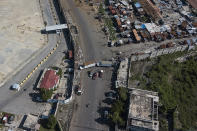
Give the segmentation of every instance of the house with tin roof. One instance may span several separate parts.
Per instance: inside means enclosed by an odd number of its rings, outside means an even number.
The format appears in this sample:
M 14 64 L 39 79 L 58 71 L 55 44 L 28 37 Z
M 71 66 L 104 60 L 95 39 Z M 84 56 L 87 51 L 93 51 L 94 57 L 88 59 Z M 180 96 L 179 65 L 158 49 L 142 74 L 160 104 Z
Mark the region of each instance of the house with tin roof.
M 50 90 L 51 89 L 55 89 L 53 88 L 57 87 L 57 85 L 59 81 L 59 76 L 55 73 L 57 73 L 55 70 L 51 69 L 45 69 L 42 75 L 39 83 L 37 87 L 38 88 L 44 88 Z

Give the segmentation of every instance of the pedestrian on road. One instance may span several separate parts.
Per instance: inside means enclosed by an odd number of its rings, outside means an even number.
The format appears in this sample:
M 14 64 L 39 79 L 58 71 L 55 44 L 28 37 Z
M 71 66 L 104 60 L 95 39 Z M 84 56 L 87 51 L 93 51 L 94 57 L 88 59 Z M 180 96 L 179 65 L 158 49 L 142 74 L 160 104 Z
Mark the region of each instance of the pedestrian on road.
M 86 107 L 90 106 L 89 105 L 89 104 L 90 103 L 86 104 Z

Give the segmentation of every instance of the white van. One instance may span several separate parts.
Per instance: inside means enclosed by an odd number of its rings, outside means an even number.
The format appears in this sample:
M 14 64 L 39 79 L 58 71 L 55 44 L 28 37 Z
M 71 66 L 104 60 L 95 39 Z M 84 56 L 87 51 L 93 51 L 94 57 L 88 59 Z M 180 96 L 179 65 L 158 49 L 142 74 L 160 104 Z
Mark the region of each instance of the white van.
M 20 89 L 20 85 L 18 84 L 13 84 L 11 88 L 11 89 L 19 91 Z

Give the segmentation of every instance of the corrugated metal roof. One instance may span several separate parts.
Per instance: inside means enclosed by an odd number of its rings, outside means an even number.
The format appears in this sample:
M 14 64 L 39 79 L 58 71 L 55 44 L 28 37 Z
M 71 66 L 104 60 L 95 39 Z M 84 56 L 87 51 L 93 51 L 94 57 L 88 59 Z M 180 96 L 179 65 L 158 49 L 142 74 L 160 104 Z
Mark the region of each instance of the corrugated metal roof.
M 46 73 L 44 75 L 44 77 L 41 82 L 40 88 L 50 89 L 54 87 L 57 83 L 59 79 L 59 76 L 57 76 L 54 70 L 50 70 L 46 71 Z

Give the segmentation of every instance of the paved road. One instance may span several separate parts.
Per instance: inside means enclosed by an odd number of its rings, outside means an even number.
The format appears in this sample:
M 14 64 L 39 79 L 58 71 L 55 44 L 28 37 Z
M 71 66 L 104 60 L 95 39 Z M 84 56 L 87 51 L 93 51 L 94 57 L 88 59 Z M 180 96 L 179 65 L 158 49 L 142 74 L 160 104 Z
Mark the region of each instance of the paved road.
M 65 9 L 64 10 L 69 12 L 73 18 L 74 22 L 76 23 L 79 28 L 80 43 L 79 43 L 82 49 L 84 57 L 85 57 L 85 61 L 91 61 L 107 59 L 111 59 L 111 55 L 110 48 L 106 48 L 106 44 L 107 40 L 104 35 L 103 33 L 98 33 L 97 27 L 95 25 L 92 19 L 94 19 L 93 18 L 87 15 L 84 11 L 79 8 L 75 6 L 74 0 L 60 0 L 62 4 L 62 5 Z
M 107 125 L 103 124 L 101 117 L 103 112 L 99 112 L 99 107 L 104 104 L 103 103 L 102 101 L 105 99 L 105 95 L 104 97 L 105 92 L 109 90 L 112 73 L 111 69 L 107 68 L 104 70 L 103 78 L 101 79 L 99 78 L 95 80 L 93 80 L 90 78 L 88 78 L 87 71 L 83 71 L 81 75 L 82 76 L 81 79 L 82 79 L 81 84 L 83 85 L 84 93 L 83 95 L 78 97 L 79 102 L 77 107 L 77 111 L 75 113 L 74 111 L 74 116 L 72 121 L 70 131 L 107 131 L 109 127 Z M 87 108 L 87 104 L 89 105 Z M 99 69 L 94 69 L 97 70 Z
M 23 89 L 19 91 L 20 92 L 16 92 L 9 90 L 9 82 L 8 84 L 7 82 L 8 86 L 3 86 L 0 90 L 0 109 L 3 111 L 5 111 L 18 114 L 35 113 L 35 114 L 40 112 L 44 110 L 43 108 L 44 108 L 41 103 L 34 103 L 29 95 L 31 93 L 33 93 L 33 88 L 36 83 L 36 81 L 38 78 L 41 71 L 42 70 L 45 68 L 55 65 L 56 62 L 63 57 L 64 54 L 62 52 L 67 48 L 63 42 L 57 49 L 54 54 L 49 57 L 48 61 L 41 66 L 25 84 L 24 84 Z M 26 89 L 26 91 L 22 90 L 25 89 Z
M 36 56 L 32 56 L 34 59 L 29 63 L 20 71 L 13 76 L 1 87 L 0 88 L 0 110 L 5 111 L 6 111 L 18 114 L 31 113 L 36 113 L 40 111 L 39 107 L 42 108 L 41 104 L 39 104 L 32 102 L 31 98 L 28 93 L 32 93 L 33 89 L 33 85 L 36 81 L 36 80 L 39 75 L 40 71 L 46 67 L 52 66 L 58 59 L 59 58 L 61 59 L 60 55 L 64 55 L 61 53 L 67 49 L 64 38 L 63 41 L 57 49 L 55 53 L 49 57 L 48 61 L 41 66 L 33 75 L 23 86 L 21 91 L 17 92 L 14 92 L 9 89 L 12 84 L 21 82 L 34 68 L 35 66 L 39 64 L 42 59 L 46 57 L 51 50 L 56 46 L 57 40 L 57 35 L 55 34 L 49 34 L 48 37 L 48 44 L 43 48 L 40 51 Z M 44 17 L 48 24 L 53 24 L 55 23 L 52 16 L 51 17 L 51 13 L 49 5 L 48 0 L 42 0 L 41 3 L 44 9 Z M 26 91 L 23 91 L 24 88 L 26 88 Z
M 78 105 L 77 108 L 76 112 L 74 112 L 74 115 L 71 124 L 70 131 L 103 131 L 101 130 L 107 131 L 108 127 L 105 125 L 100 123 L 100 115 L 98 112 L 99 103 L 104 99 L 104 93 L 109 86 L 110 88 L 111 72 L 108 68 L 106 71 L 105 78 L 102 80 L 96 80 L 94 81 L 89 78 L 87 78 L 87 72 L 82 70 L 81 75 L 81 85 L 84 90 L 84 94 L 83 95 L 78 97 L 77 100 Z M 83 54 L 85 61 L 92 61 L 107 60 L 111 59 L 112 53 L 110 52 L 110 48 L 107 48 L 106 45 L 107 40 L 102 33 L 98 32 L 96 27 L 91 17 L 87 15 L 84 11 L 79 8 L 75 6 L 74 0 L 61 0 L 64 10 L 68 11 L 72 17 L 74 22 L 75 22 L 79 29 L 80 41 L 79 45 L 80 44 Z M 90 104 L 88 108 L 87 109 L 86 104 Z

